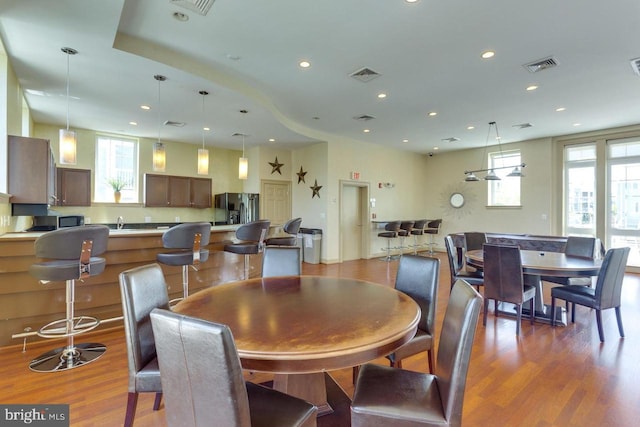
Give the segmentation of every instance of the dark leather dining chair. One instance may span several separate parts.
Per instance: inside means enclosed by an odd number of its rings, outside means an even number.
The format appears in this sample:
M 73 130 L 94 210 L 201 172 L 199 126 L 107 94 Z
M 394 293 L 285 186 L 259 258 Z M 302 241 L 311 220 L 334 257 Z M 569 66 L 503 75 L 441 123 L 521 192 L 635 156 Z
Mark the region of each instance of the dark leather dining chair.
M 373 364 L 363 365 L 357 378 L 351 410 L 351 427 L 363 427 L 461 426 L 462 420 L 463 402 L 469 364 L 482 298 L 472 286 L 460 279 L 453 287 L 446 310 L 440 335 L 435 373 L 429 374 Z
M 449 263 L 449 267 L 451 284 L 451 289 L 456 281 L 461 279 L 474 286 L 479 290 L 479 287 L 484 284 L 484 276 L 482 271 L 466 271 L 458 262 L 458 256 L 451 236 L 449 235 L 444 237 L 445 242 L 445 246 Z
M 295 426 L 316 426 L 317 408 L 308 402 L 263 386 L 244 381 L 241 364 L 231 331 L 228 326 L 179 314 L 166 310 L 156 309 L 151 314 L 153 332 L 155 337 L 165 401 L 166 420 L 169 427 L 222 426 L 276 426 L 280 427 Z
M 297 235 L 302 222 L 302 218 L 294 218 L 289 220 L 283 225 L 282 230 L 289 235 L 287 236 L 276 236 L 265 239 L 265 245 L 268 246 L 295 246 L 297 243 Z
M 567 256 L 569 256 L 593 259 L 596 251 L 596 238 L 592 237 L 569 236 L 565 245 L 564 252 Z M 591 277 L 564 277 L 542 276 L 541 280 L 564 285 L 592 286 L 592 282 Z
M 621 290 L 630 247 L 609 249 L 605 255 L 596 282 L 595 288 L 580 286 L 559 286 L 551 289 L 551 312 L 555 314 L 555 299 L 558 298 L 573 303 L 571 321 L 575 323 L 575 303 L 595 310 L 597 324 L 600 341 L 605 342 L 602 321 L 601 311 L 614 307 L 620 336 L 624 338 L 624 333 L 620 309 L 621 301 Z M 555 316 L 551 316 L 551 325 L 555 327 Z
M 427 350 L 428 357 L 429 371 L 433 374 L 435 366 L 434 348 L 435 334 L 435 324 L 436 304 L 439 280 L 439 269 L 440 263 L 439 259 L 410 255 L 401 258 L 396 276 L 395 289 L 408 295 L 420 306 L 421 316 L 415 336 L 408 342 L 387 357 L 393 367 L 402 368 L 402 359 Z
M 484 268 L 484 298 L 483 323 L 486 327 L 488 307 L 490 299 L 494 300 L 495 315 L 498 316 L 498 301 L 515 304 L 517 318 L 516 335 L 520 335 L 520 329 L 522 313 L 522 304 L 530 300 L 530 320 L 533 325 L 535 314 L 534 305 L 535 287 L 524 283 L 520 251 L 517 246 L 508 246 L 489 244 L 484 244 L 483 264 Z
M 128 427 L 133 425 L 139 392 L 152 392 L 156 393 L 153 409 L 158 410 L 161 402 L 162 392 L 160 373 L 156 356 L 156 348 L 149 315 L 154 308 L 169 308 L 167 286 L 161 268 L 157 263 L 138 267 L 122 272 L 119 276 L 127 351 L 129 380 L 127 405 L 124 426 Z
M 301 248 L 297 246 L 266 246 L 263 252 L 262 273 L 262 277 L 289 276 L 299 276 L 301 273 Z
M 464 246 L 463 248 L 465 253 L 469 251 L 476 250 L 482 250 L 484 244 L 488 242 L 485 232 L 464 232 Z M 481 270 L 475 267 L 463 266 L 464 269 L 471 271 Z

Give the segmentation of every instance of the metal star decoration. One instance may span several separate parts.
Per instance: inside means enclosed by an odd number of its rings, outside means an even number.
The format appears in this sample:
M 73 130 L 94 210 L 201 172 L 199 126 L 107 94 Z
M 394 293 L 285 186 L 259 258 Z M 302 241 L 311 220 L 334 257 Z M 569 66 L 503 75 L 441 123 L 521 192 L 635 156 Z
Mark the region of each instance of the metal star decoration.
M 299 172 L 297 172 L 298 180 L 298 184 L 301 182 L 305 183 L 305 175 L 308 173 L 305 171 L 303 171 L 302 165 Z
M 272 174 L 276 172 L 278 172 L 281 176 L 282 174 L 280 168 L 284 165 L 283 163 L 279 163 L 277 157 L 277 155 L 274 162 L 269 162 L 269 163 L 272 167 L 271 175 Z
M 314 186 L 309 187 L 313 190 L 312 197 L 313 198 L 317 195 L 319 199 L 320 197 L 320 196 L 319 192 L 322 187 L 317 184 L 317 180 L 316 178 L 314 185 Z

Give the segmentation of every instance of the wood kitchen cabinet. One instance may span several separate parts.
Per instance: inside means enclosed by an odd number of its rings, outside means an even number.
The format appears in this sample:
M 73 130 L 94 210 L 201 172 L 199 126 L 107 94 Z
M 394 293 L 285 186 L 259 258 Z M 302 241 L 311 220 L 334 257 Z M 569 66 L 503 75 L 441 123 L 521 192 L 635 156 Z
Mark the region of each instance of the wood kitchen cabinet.
M 206 208 L 211 207 L 211 189 L 212 183 L 211 179 L 164 175 L 145 174 L 145 207 L 183 207 Z
M 9 135 L 8 140 L 8 192 L 12 195 L 10 203 L 33 204 L 55 204 L 55 162 L 50 147 L 49 140 Z
M 91 171 L 86 169 L 57 168 L 56 192 L 57 196 L 57 205 L 62 206 L 91 206 Z

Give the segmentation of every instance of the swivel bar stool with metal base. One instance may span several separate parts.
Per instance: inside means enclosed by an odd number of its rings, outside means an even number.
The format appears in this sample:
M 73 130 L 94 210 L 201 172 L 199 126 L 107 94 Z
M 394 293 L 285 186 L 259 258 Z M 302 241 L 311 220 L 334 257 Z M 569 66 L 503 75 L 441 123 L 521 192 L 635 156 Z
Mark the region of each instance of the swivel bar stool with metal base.
M 75 281 L 85 279 L 102 273 L 106 265 L 105 259 L 96 256 L 106 252 L 109 233 L 108 227 L 99 225 L 89 225 L 59 229 L 49 232 L 37 238 L 35 242 L 35 256 L 43 260 L 29 266 L 29 273 L 43 283 L 55 281 L 66 281 L 66 318 L 54 321 L 40 328 L 38 335 L 45 338 L 67 338 L 67 345 L 50 351 L 41 355 L 32 361 L 29 366 L 31 370 L 39 372 L 51 372 L 71 369 L 91 362 L 101 356 L 106 350 L 105 345 L 97 343 L 75 344 L 74 337 L 97 327 L 100 323 L 97 318 L 86 316 L 75 316 L 74 311 L 75 289 Z
M 412 229 L 410 233 L 414 238 L 414 242 L 412 246 L 413 248 L 413 255 L 417 255 L 418 250 L 422 245 L 422 243 L 418 243 L 418 236 L 424 236 L 424 228 L 428 220 L 424 219 L 416 220 Z
M 388 223 L 384 227 L 385 231 L 378 233 L 378 237 L 382 237 L 387 239 L 386 256 L 380 259 L 388 262 L 394 259 L 391 255 L 391 239 L 394 239 L 398 237 L 398 232 L 402 221 L 393 221 Z
M 297 242 L 297 235 L 303 218 L 293 218 L 286 222 L 283 226 L 283 231 L 289 235 L 287 236 L 276 236 L 265 239 L 265 246 L 296 246 Z
M 400 241 L 399 250 L 399 256 L 402 257 L 405 248 L 408 248 L 408 246 L 405 246 L 405 238 L 410 235 L 414 225 L 415 221 L 402 221 L 400 225 L 400 229 L 398 231 L 398 236 Z
M 424 231 L 425 234 L 429 234 L 430 240 L 428 244 L 429 248 L 429 254 L 432 255 L 434 254 L 434 246 L 436 245 L 435 241 L 435 237 L 439 232 L 440 227 L 443 219 L 435 219 L 437 220 L 432 220 L 427 223 L 427 227 Z
M 211 229 L 211 224 L 207 222 L 196 222 L 179 224 L 170 228 L 163 234 L 162 239 L 163 247 L 169 249 L 180 249 L 179 251 L 164 253 L 159 253 L 156 258 L 159 263 L 171 266 L 182 266 L 182 275 L 183 297 L 171 301 L 172 304 L 188 296 L 189 292 L 188 285 L 188 271 L 189 265 L 197 271 L 199 264 L 207 260 L 209 255 L 209 249 L 202 249 L 209 244 Z
M 264 245 L 264 241 L 269 230 L 270 224 L 270 220 L 260 220 L 241 225 L 236 231 L 236 237 L 240 242 L 226 244 L 223 251 L 244 255 L 244 266 L 243 279 L 249 278 L 249 255 L 261 253 Z

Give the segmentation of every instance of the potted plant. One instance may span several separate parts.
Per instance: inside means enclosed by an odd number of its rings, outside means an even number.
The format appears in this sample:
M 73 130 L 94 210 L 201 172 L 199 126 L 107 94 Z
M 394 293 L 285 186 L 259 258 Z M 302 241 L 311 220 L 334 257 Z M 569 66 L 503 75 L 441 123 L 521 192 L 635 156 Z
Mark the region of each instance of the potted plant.
M 119 203 L 120 202 L 121 194 L 121 190 L 125 187 L 126 183 L 126 182 L 123 178 L 119 177 L 112 177 L 107 180 L 107 183 L 110 185 L 114 192 L 114 199 L 115 203 Z

